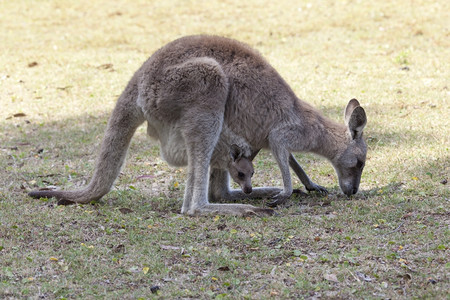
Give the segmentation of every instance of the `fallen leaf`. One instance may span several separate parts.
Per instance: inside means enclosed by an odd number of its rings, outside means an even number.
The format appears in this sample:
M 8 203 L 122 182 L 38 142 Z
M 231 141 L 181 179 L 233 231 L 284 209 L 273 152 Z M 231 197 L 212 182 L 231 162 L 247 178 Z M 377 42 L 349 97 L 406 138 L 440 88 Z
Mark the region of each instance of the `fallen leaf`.
M 217 229 L 222 231 L 223 230 L 227 227 L 225 224 L 219 224 L 217 227 Z
M 338 280 L 336 275 L 334 274 L 325 274 L 324 277 L 326 280 L 334 282 L 339 283 L 339 280 Z
M 146 274 L 148 273 L 149 269 L 149 267 L 144 267 L 143 269 L 143 273 Z
M 150 289 L 150 290 L 152 294 L 157 294 L 157 293 L 160 289 L 160 287 L 156 285 L 157 286 L 152 286 Z
M 164 250 L 181 250 L 182 248 L 176 246 L 164 245 L 160 245 L 160 248 Z
M 271 296 L 277 296 L 280 294 L 277 292 L 272 290 L 270 293 Z
M 402 275 L 398 275 L 399 278 L 402 278 L 406 280 L 411 280 L 412 278 L 412 276 L 411 275 L 406 273 L 407 274 Z
M 137 273 L 139 272 L 139 268 L 135 266 L 131 267 L 127 270 L 129 273 Z
M 371 277 L 360 272 L 355 272 L 355 273 L 360 279 L 364 281 L 369 282 L 373 281 L 373 279 Z
M 28 64 L 29 69 L 30 68 L 37 66 L 39 64 L 35 61 L 31 62 Z
M 156 177 L 153 175 L 142 175 L 140 176 L 139 176 L 135 179 L 151 179 Z
M 69 85 L 67 86 L 62 87 L 58 87 L 55 89 L 65 91 L 73 87 L 74 86 Z
M 406 214 L 401 218 L 406 219 L 412 216 L 414 214 L 411 212 Z
M 128 208 L 119 208 L 119 210 L 122 214 L 126 214 L 131 213 L 134 211 Z
M 122 14 L 122 12 L 118 11 L 115 12 L 110 14 L 109 13 L 108 17 L 119 16 L 123 15 Z
M 121 244 L 117 246 L 113 249 L 113 252 L 118 253 L 125 253 L 125 246 L 122 244 Z
M 113 64 L 109 63 L 105 64 L 104 64 L 97 66 L 97 69 L 111 69 L 113 68 Z
M 58 261 L 58 258 L 54 257 L 50 257 L 49 260 L 52 261 Z

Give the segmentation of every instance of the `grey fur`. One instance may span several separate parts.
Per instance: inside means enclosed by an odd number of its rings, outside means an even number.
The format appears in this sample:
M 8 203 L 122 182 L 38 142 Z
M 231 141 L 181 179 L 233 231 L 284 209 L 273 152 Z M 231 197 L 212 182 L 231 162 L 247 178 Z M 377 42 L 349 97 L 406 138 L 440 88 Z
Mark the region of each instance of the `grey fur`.
M 361 133 L 367 120 L 364 111 L 356 100 L 351 100 L 346 110 L 347 125 L 338 124 L 324 117 L 310 105 L 298 99 L 288 85 L 263 57 L 248 46 L 235 40 L 214 36 L 189 36 L 171 42 L 153 54 L 134 75 L 118 101 L 109 122 L 93 178 L 85 189 L 75 192 L 54 192 L 52 196 L 66 198 L 76 202 L 86 202 L 99 198 L 108 192 L 118 174 L 131 138 L 137 126 L 147 120 L 149 135 L 160 140 L 162 156 L 172 165 L 182 165 L 187 163 L 188 171 L 182 213 L 192 215 L 216 213 L 238 215 L 254 214 L 271 215 L 273 210 L 240 204 L 213 204 L 208 201 L 224 196 L 229 198 L 228 172 L 218 160 L 224 157 L 214 149 L 220 148 L 221 134 L 228 130 L 234 133 L 255 151 L 264 148 L 271 149 L 280 168 L 284 184 L 283 189 L 261 189 L 262 193 L 275 192 L 273 205 L 282 204 L 293 192 L 289 168 L 290 164 L 307 188 L 320 190 L 319 186 L 312 183 L 292 156 L 290 152 L 305 151 L 316 153 L 329 159 L 338 173 L 340 188 L 348 195 L 355 193 L 358 189 L 367 149 Z M 38 197 L 44 193 L 30 192 L 31 196 Z M 258 190 L 254 189 L 250 195 L 258 195 Z M 232 145 L 229 141 L 225 138 L 225 144 Z M 207 181 L 211 181 L 209 191 Z M 240 197 L 246 195 L 234 194 Z

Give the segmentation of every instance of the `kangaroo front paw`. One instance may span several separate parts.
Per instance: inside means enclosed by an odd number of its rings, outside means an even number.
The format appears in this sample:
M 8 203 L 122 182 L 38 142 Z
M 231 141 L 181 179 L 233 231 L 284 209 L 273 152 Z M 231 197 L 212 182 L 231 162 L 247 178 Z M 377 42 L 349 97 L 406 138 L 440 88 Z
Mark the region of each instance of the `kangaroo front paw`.
M 306 190 L 309 192 L 317 192 L 323 195 L 327 195 L 328 194 L 328 190 L 324 187 L 314 183 L 313 182 L 310 186 L 306 187 Z
M 277 195 L 271 198 L 274 200 L 270 202 L 267 205 L 270 207 L 276 207 L 276 206 L 284 204 L 287 200 L 290 197 L 291 193 L 288 193 L 282 192 Z

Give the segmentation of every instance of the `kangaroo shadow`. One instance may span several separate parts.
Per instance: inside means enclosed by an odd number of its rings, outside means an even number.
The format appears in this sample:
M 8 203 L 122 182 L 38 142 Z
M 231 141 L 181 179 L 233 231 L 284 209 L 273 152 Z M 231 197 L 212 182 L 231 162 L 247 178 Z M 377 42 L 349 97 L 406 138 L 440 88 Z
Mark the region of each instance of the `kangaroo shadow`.
M 0 171 L 1 178 L 10 178 L 7 167 L 14 167 L 12 172 L 21 177 L 31 180 L 38 176 L 43 183 L 50 185 L 64 186 L 68 181 L 80 181 L 85 182 L 90 178 L 110 113 L 105 111 L 94 115 L 80 115 L 59 120 L 38 123 L 26 118 L 15 118 L 0 122 L 7 135 L 0 135 L 0 142 L 4 151 L 0 152 L 3 167 Z M 435 142 L 434 138 L 415 130 L 403 129 L 386 133 L 384 132 L 371 130 L 369 124 L 367 140 L 369 145 L 383 147 L 405 142 L 420 135 L 425 141 Z M 139 128 L 132 140 L 128 157 L 141 157 L 145 160 L 151 161 L 158 153 L 158 147 L 153 147 L 152 143 L 145 133 L 145 128 Z M 448 155 L 439 161 L 431 159 L 413 163 L 417 164 L 415 170 L 432 174 L 445 180 L 450 163 Z M 363 200 L 387 191 L 395 192 L 401 187 L 401 183 L 393 182 L 384 186 L 361 191 L 350 199 Z M 324 107 L 321 111 L 329 117 L 338 121 L 342 121 L 343 107 L 337 105 Z M 322 201 L 323 196 L 313 193 L 295 195 L 291 198 L 293 202 L 316 201 Z M 343 201 L 349 199 L 335 187 L 330 190 L 330 195 L 338 201 Z M 244 200 L 243 202 L 254 203 L 262 200 Z M 6 186 L 11 186 L 2 180 L 0 180 Z M 270 167 L 277 168 L 276 162 Z

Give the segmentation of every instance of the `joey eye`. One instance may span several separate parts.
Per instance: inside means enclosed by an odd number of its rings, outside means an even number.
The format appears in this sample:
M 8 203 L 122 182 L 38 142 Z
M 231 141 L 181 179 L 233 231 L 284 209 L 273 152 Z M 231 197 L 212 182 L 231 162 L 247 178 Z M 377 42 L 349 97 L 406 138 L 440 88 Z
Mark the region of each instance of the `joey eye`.
M 245 177 L 245 174 L 242 172 L 238 172 L 238 176 L 241 180 L 242 179 Z
M 364 162 L 363 162 L 359 160 L 358 159 L 356 166 L 356 168 L 361 169 L 364 167 Z

